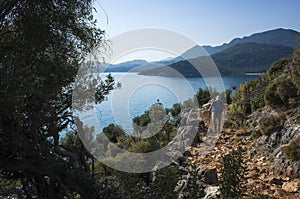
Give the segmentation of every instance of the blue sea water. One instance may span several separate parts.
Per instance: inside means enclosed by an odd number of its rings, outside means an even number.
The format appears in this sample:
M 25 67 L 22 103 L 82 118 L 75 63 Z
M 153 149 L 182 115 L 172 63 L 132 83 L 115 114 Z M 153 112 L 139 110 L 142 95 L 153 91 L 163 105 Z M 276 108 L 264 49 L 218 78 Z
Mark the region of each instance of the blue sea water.
M 95 106 L 93 110 L 84 116 L 84 123 L 90 126 L 94 126 L 97 132 L 101 132 L 103 128 L 112 123 L 122 126 L 126 133 L 130 134 L 132 131 L 132 120 L 133 118 L 142 114 L 149 109 L 158 99 L 166 108 L 170 108 L 175 103 L 179 103 L 192 97 L 197 91 L 200 88 L 212 87 L 219 91 L 229 88 L 233 86 L 239 87 L 239 85 L 243 82 L 258 78 L 258 76 L 252 76 L 248 75 L 240 76 L 225 76 L 220 78 L 212 77 L 203 79 L 202 77 L 186 78 L 153 76 L 142 76 L 135 73 L 111 73 L 115 80 L 121 84 L 121 87 L 112 91 L 112 93 L 108 96 L 107 100 Z

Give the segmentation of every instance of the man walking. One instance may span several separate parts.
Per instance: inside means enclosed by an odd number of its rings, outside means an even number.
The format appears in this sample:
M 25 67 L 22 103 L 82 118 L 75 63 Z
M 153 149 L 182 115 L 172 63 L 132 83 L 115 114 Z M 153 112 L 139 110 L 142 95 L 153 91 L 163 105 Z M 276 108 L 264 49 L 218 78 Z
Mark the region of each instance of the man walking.
M 213 132 L 219 132 L 221 131 L 222 119 L 223 119 L 222 117 L 225 110 L 225 106 L 223 101 L 220 98 L 220 96 L 217 96 L 215 100 L 212 103 L 210 109 L 211 113 L 211 117 L 212 121 Z

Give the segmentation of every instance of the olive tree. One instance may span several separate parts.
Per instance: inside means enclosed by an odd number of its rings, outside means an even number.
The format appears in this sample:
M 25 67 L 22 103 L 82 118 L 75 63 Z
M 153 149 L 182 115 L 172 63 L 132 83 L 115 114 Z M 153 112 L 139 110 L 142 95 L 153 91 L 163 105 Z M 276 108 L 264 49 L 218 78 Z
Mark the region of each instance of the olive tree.
M 72 114 L 72 96 L 73 84 L 78 70 L 84 63 L 87 55 L 104 42 L 104 31 L 96 27 L 96 22 L 93 16 L 93 0 L 11 0 L 7 1 L 0 1 L 0 38 L 1 112 L 0 145 L 0 178 L 17 181 L 21 184 L 18 188 L 23 197 L 54 198 L 72 197 L 77 194 L 84 198 L 96 198 L 98 193 L 91 175 L 89 166 L 79 154 L 62 146 L 60 142 L 60 136 L 62 131 L 73 126 L 76 131 Z M 98 82 L 95 96 L 96 102 L 101 102 L 113 88 L 114 80 L 110 75 L 107 80 Z

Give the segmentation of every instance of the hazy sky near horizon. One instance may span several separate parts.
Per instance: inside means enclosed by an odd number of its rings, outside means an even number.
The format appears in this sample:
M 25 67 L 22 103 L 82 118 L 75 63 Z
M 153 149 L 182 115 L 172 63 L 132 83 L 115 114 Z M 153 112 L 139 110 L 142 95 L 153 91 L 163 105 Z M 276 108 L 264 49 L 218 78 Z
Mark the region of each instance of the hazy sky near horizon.
M 113 37 L 121 33 L 141 28 L 158 28 L 172 30 L 187 36 L 200 45 L 210 45 L 214 46 L 230 42 L 233 38 L 247 36 L 259 32 L 279 28 L 293 29 L 300 32 L 300 11 L 299 13 L 300 4 L 300 0 L 185 0 L 124 0 L 97 0 L 95 5 L 97 10 L 96 17 L 98 21 L 99 27 L 105 30 L 109 37 Z

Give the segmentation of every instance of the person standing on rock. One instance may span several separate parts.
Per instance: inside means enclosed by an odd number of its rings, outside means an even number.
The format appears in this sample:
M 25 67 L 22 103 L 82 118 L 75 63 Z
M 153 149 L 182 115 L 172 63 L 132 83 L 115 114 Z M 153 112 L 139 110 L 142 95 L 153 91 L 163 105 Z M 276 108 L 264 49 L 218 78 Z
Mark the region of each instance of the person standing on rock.
M 210 106 L 212 124 L 210 125 L 213 127 L 213 131 L 216 132 L 220 132 L 221 130 L 222 120 L 223 114 L 225 110 L 225 106 L 223 101 L 220 98 L 220 96 L 217 96 L 215 100 L 211 103 L 211 108 Z

